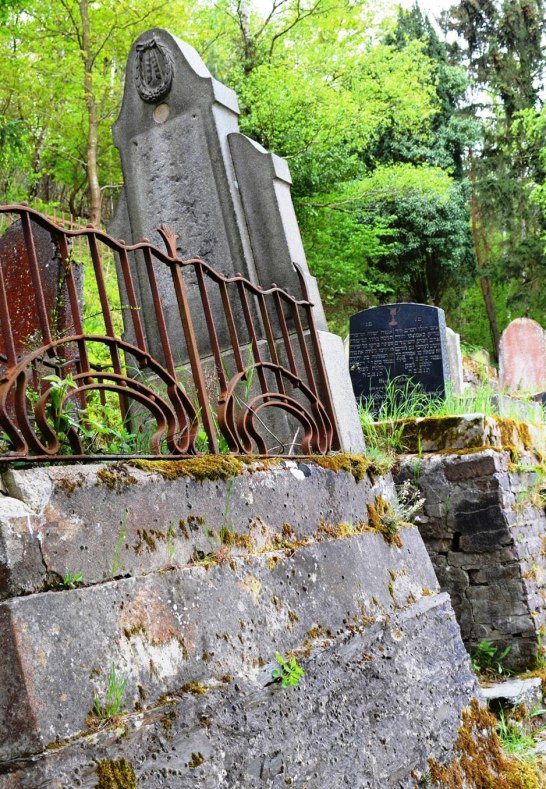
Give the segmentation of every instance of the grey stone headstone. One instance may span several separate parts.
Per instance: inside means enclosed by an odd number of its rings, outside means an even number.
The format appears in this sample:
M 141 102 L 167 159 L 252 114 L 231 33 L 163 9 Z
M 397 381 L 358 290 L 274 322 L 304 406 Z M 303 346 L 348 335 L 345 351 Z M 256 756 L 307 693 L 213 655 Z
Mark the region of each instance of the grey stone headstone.
M 444 311 L 432 306 L 409 303 L 398 303 L 367 309 L 350 318 L 350 346 L 349 365 L 354 393 L 357 399 L 372 398 L 377 405 L 383 399 L 388 382 L 394 379 L 409 380 L 420 385 L 425 392 L 435 395 L 445 394 L 446 385 L 450 380 Z
M 457 396 L 463 394 L 464 385 L 463 366 L 460 339 L 460 335 L 455 332 L 450 328 L 446 326 L 446 335 L 448 355 L 450 371 L 452 393 Z
M 156 228 L 165 223 L 177 233 L 177 254 L 184 259 L 199 256 L 215 270 L 230 276 L 240 273 L 261 288 L 269 288 L 273 282 L 298 298 L 303 296 L 294 263 L 302 274 L 318 330 L 328 329 L 316 281 L 309 271 L 290 194 L 291 179 L 287 163 L 238 132 L 238 101 L 234 92 L 213 78 L 195 49 L 160 28 L 141 34 L 129 53 L 122 109 L 112 131 L 122 160 L 124 186 L 109 233 L 132 244 L 148 238 L 161 249 L 162 243 Z M 188 358 L 176 299 L 168 267 L 157 265 L 155 271 L 176 365 L 185 365 Z M 163 355 L 157 321 L 143 260 L 137 260 L 136 294 L 151 355 L 162 361 Z M 203 357 L 210 352 L 209 336 L 197 283 L 187 276 L 186 283 L 198 346 Z M 333 394 L 339 435 L 353 436 L 356 407 L 345 429 L 339 426 L 348 413 L 347 403 L 337 405 Z M 229 354 L 232 344 L 223 321 L 216 327 L 221 350 Z M 209 292 L 214 317 L 224 314 L 219 293 Z M 241 343 L 246 342 L 242 314 L 235 309 L 235 321 L 241 328 Z M 124 312 L 126 338 L 130 341 L 133 335 L 130 316 Z M 258 320 L 257 327 L 258 340 L 267 336 Z M 281 335 L 275 316 L 270 316 L 274 332 Z M 123 284 L 119 284 L 123 303 L 127 303 Z M 359 441 L 352 436 L 350 446 L 359 446 Z M 292 316 L 286 315 L 290 330 Z
M 160 28 L 142 34 L 133 45 L 128 59 L 122 109 L 113 129 L 115 143 L 120 153 L 125 185 L 109 232 L 133 244 L 146 237 L 162 248 L 157 228 L 164 223 L 178 234 L 177 251 L 183 259 L 200 256 L 215 270 L 230 276 L 239 273 L 266 289 L 274 282 L 300 297 L 299 283 L 292 262 L 296 262 L 303 271 L 315 309 L 315 317 L 319 328 L 327 328 L 315 280 L 309 273 L 289 191 L 290 177 L 286 162 L 261 148 L 238 132 L 239 106 L 234 92 L 213 78 L 197 52 L 189 45 Z M 167 266 L 156 269 L 170 337 L 180 336 L 178 364 L 187 361 L 177 305 Z M 138 294 L 143 304 L 142 317 L 152 355 L 162 358 L 162 354 L 150 292 L 143 266 L 139 266 Z M 208 334 L 196 283 L 187 283 L 199 347 L 205 354 L 208 349 Z M 210 289 L 214 314 L 222 314 L 221 301 Z M 229 347 L 228 334 L 219 327 L 221 346 Z

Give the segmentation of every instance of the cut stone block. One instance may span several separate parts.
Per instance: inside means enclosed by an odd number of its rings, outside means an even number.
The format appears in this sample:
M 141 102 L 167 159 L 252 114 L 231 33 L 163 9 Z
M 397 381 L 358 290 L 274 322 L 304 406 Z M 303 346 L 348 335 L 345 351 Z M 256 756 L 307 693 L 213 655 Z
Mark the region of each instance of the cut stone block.
M 539 676 L 522 679 L 516 678 L 507 680 L 482 687 L 482 692 L 483 696 L 489 705 L 495 710 L 509 707 L 514 708 L 524 704 L 528 711 L 531 711 L 542 703 L 542 681 Z
M 425 770 L 427 756 L 447 761 L 459 728 L 461 711 L 479 691 L 447 595 L 439 593 L 435 574 L 416 527 L 401 528 L 401 545 L 391 544 L 367 524 L 368 508 L 395 495 L 391 478 L 368 473 L 358 483 L 351 472 L 319 468 L 310 460 L 251 470 L 230 479 L 198 482 L 184 477 L 170 480 L 126 465 L 18 470 L 5 475 L 6 490 L 20 497 L 1 499 L 12 504 L 16 547 L 43 550 L 42 581 L 78 555 L 89 558 L 82 588 L 39 591 L 32 579 L 20 580 L 24 563 L 12 562 L 8 595 L 0 604 L 0 789 L 97 787 L 102 760 L 132 772 L 140 788 L 201 786 L 283 786 L 287 777 L 305 783 L 362 777 L 362 785 L 413 785 L 412 770 Z M 169 507 L 181 507 L 186 533 L 177 538 L 185 546 L 172 556 L 149 522 L 155 502 L 163 517 L 169 518 Z M 125 737 L 119 737 L 119 723 L 94 719 L 91 710 L 104 707 L 111 667 L 126 684 L 121 703 Z M 278 653 L 295 656 L 306 673 L 299 690 L 276 687 L 267 669 Z M 120 540 L 119 512 L 130 505 L 140 514 L 139 533 L 128 528 Z M 133 552 L 133 537 L 143 538 L 143 527 L 161 548 Z M 216 540 L 220 524 L 231 536 L 228 544 Z M 114 561 L 122 564 L 122 577 L 111 578 Z M 12 524 L 7 512 L 1 529 L 7 534 Z M 40 517 L 53 519 L 39 532 Z M 101 468 L 110 472 L 96 486 Z M 61 531 L 60 521 L 72 519 Z

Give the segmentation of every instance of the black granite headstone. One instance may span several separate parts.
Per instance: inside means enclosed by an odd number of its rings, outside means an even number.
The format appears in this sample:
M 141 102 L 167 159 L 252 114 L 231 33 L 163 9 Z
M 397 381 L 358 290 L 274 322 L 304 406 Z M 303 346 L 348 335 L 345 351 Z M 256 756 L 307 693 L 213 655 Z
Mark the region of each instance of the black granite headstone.
M 377 406 L 383 398 L 388 381 L 398 379 L 401 383 L 410 379 L 414 383 L 420 385 L 425 392 L 436 395 L 443 394 L 450 379 L 444 310 L 427 305 L 408 303 L 398 303 L 367 309 L 350 318 L 350 337 L 349 364 L 354 393 L 357 400 L 372 398 Z

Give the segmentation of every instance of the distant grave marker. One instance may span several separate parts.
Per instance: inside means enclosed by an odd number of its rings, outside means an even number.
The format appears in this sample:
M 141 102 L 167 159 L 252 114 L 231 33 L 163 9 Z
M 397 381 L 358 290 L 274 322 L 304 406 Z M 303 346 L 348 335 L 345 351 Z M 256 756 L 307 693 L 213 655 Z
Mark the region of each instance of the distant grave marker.
M 6 231 L 0 239 L 0 253 L 5 288 L 10 304 L 11 330 L 17 356 L 42 345 L 42 337 L 38 303 L 27 259 L 27 250 L 21 221 L 16 221 Z M 51 321 L 55 339 L 75 333 L 64 278 L 64 268 L 58 251 L 48 231 L 33 224 L 31 230 L 36 258 L 43 289 L 44 308 Z M 80 266 L 75 266 L 74 271 L 81 304 L 83 300 L 83 273 Z M 4 354 L 4 338 L 0 332 L 0 354 Z M 70 353 L 64 349 L 65 355 Z
M 501 336 L 499 351 L 499 381 L 501 389 L 514 393 L 540 393 L 546 389 L 546 332 L 536 321 L 526 318 L 520 318 L 511 322 Z
M 436 395 L 443 394 L 450 377 L 444 311 L 438 308 L 426 305 L 407 303 L 400 303 L 367 309 L 350 318 L 350 340 L 349 365 L 354 394 L 357 399 L 373 398 L 377 406 L 384 396 L 388 381 L 397 378 L 410 379 L 421 386 L 425 392 Z
M 451 384 L 451 388 L 454 395 L 462 395 L 464 387 L 464 378 L 462 356 L 461 350 L 460 335 L 453 331 L 450 327 L 446 327 L 446 334 Z

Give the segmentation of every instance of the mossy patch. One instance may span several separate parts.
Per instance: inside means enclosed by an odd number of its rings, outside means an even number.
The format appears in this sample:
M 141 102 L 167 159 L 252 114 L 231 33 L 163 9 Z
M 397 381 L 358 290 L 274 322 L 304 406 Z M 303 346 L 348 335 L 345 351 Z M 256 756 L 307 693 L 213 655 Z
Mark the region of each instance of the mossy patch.
M 455 756 L 448 765 L 441 765 L 433 759 L 429 759 L 429 773 L 432 785 L 439 786 L 443 789 L 463 789 L 468 786 L 477 789 L 543 789 L 544 783 L 536 768 L 532 764 L 505 754 L 496 731 L 497 720 L 485 707 L 481 707 L 477 700 L 473 699 L 469 708 L 463 711 L 463 718 L 454 749 Z
M 114 464 L 105 466 L 97 471 L 97 479 L 96 486 L 104 485 L 110 490 L 120 493 L 128 487 L 137 483 L 136 478 L 130 474 L 125 466 L 121 464 Z
M 373 529 L 381 534 L 388 543 L 401 547 L 402 544 L 399 532 L 400 527 L 409 524 L 397 523 L 394 517 L 394 511 L 391 505 L 381 496 L 376 496 L 374 504 L 368 502 L 367 506 L 369 526 Z
M 342 453 L 324 456 L 313 456 L 308 459 L 320 467 L 337 472 L 344 471 L 351 473 L 357 482 L 363 480 L 366 476 L 366 474 L 372 465 L 372 462 L 367 456 Z
M 195 752 L 191 754 L 191 758 L 189 764 L 190 769 L 195 769 L 203 764 L 205 760 L 204 756 L 199 752 Z
M 150 460 L 128 459 L 126 464 L 146 472 L 160 474 L 165 480 L 174 480 L 186 476 L 201 481 L 206 479 L 215 480 L 226 480 L 240 475 L 245 472 L 252 473 L 267 471 L 291 459 L 283 456 L 267 458 L 259 458 L 255 456 L 213 455 L 202 456 L 170 460 Z M 336 472 L 344 471 L 350 473 L 358 483 L 366 477 L 367 472 L 379 474 L 386 473 L 392 464 L 383 464 L 367 456 L 345 453 L 338 453 L 325 456 L 315 455 L 301 457 L 297 460 Z
M 198 681 L 193 681 L 188 683 L 187 683 L 181 687 L 179 693 L 181 694 L 185 693 L 189 693 L 195 695 L 204 695 L 208 692 L 208 688 L 202 683 Z
M 526 450 L 531 450 L 533 447 L 533 442 L 528 424 L 511 419 L 500 417 L 494 417 L 500 432 L 502 446 L 514 446 L 514 438 Z
M 241 475 L 245 467 L 241 460 L 233 456 L 204 455 L 199 457 L 176 460 L 129 460 L 127 464 L 145 471 L 159 474 L 166 480 L 175 480 L 182 477 L 187 476 L 199 481 L 208 480 L 224 480 Z
M 112 760 L 104 760 L 99 762 L 97 770 L 98 783 L 96 789 L 136 789 L 137 785 L 136 777 L 133 769 L 129 762 L 124 758 L 116 761 Z

